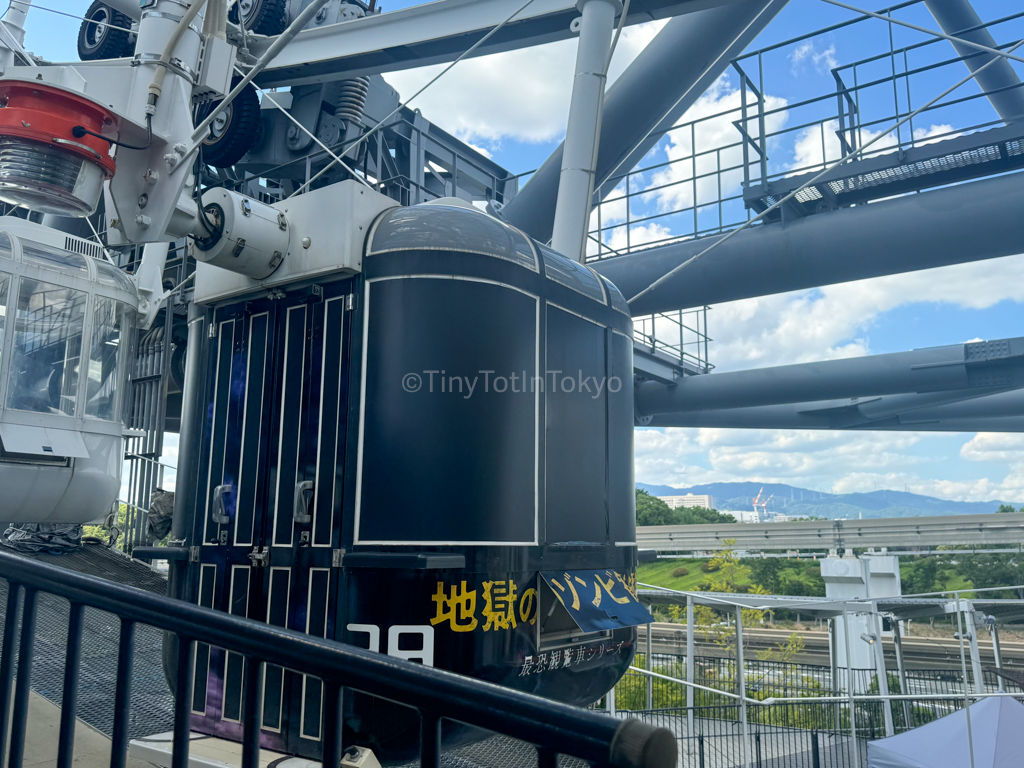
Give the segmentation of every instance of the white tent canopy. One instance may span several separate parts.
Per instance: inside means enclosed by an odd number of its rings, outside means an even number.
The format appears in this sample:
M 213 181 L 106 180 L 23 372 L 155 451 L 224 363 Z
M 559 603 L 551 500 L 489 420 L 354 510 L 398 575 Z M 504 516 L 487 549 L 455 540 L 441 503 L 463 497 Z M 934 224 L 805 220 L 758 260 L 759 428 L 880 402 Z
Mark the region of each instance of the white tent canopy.
M 960 710 L 933 722 L 902 734 L 868 743 L 868 768 L 965 768 L 972 765 L 970 757 L 966 710 Z M 1007 697 L 989 697 L 970 706 L 971 733 L 973 744 L 974 768 L 1019 768 L 1024 762 L 1024 705 L 1015 699 Z

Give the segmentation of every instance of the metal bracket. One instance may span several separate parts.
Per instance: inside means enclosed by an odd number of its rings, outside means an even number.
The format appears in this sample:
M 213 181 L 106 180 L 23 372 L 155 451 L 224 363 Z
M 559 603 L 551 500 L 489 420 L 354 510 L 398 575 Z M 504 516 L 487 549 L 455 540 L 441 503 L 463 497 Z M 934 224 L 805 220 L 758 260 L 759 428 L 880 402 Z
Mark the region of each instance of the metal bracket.
M 341 568 L 343 562 L 345 554 L 345 549 L 336 549 L 332 550 L 332 567 Z
M 254 567 L 264 567 L 268 565 L 270 561 L 270 551 L 269 547 L 256 547 L 247 555 Z
M 346 310 L 350 311 L 355 309 L 356 301 L 356 297 L 354 293 L 351 293 L 346 296 L 345 305 Z
M 200 556 L 201 548 L 198 546 L 191 546 L 189 549 L 189 563 L 196 563 L 200 562 Z

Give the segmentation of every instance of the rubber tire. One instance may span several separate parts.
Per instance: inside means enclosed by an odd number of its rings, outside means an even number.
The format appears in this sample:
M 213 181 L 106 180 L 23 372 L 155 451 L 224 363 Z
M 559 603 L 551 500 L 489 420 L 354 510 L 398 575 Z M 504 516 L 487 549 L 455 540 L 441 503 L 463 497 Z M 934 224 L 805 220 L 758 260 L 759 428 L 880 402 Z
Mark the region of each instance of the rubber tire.
M 114 59 L 132 55 L 134 51 L 134 40 L 131 32 L 132 20 L 128 17 L 97 0 L 90 5 L 85 15 L 85 19 L 91 19 L 101 11 L 105 12 L 108 23 L 117 28 L 110 27 L 100 28 L 84 20 L 80 27 L 77 46 L 80 60 L 87 61 Z
M 245 27 L 248 31 L 263 35 L 272 36 L 280 34 L 287 27 L 286 12 L 287 0 L 252 0 L 253 6 L 253 11 L 245 21 Z M 239 4 L 235 3 L 229 13 L 229 20 L 237 24 L 239 23 Z
M 256 89 L 250 85 L 241 92 L 228 107 L 228 120 L 222 135 L 217 139 L 209 137 L 202 143 L 203 162 L 217 168 L 226 168 L 234 165 L 253 147 L 259 136 L 260 106 Z M 201 107 L 198 116 L 199 121 L 205 119 L 220 102 L 216 101 Z M 241 79 L 236 76 L 231 83 L 233 89 Z

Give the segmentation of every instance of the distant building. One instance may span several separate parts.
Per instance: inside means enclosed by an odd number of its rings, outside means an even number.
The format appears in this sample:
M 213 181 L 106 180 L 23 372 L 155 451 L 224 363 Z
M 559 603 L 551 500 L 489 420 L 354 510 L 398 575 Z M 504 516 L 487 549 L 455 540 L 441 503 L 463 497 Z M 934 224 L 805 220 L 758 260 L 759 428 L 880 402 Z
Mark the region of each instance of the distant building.
M 758 513 L 752 510 L 730 510 L 728 511 L 719 511 L 725 514 L 729 514 L 733 516 L 738 523 L 756 523 L 761 522 L 758 517 Z
M 670 508 L 691 507 L 700 507 L 710 509 L 714 509 L 713 497 L 709 495 L 702 495 L 686 494 L 688 495 L 668 496 L 657 497 L 666 503 Z

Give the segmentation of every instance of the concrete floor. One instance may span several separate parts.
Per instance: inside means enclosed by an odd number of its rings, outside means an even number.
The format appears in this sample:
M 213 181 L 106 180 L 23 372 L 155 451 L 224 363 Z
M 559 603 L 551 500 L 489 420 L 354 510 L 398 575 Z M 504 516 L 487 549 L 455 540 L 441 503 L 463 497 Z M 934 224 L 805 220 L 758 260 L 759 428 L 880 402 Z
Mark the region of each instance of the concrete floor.
M 31 691 L 26 742 L 24 768 L 47 768 L 57 764 L 60 709 L 41 695 Z M 73 764 L 82 768 L 106 768 L 110 763 L 111 742 L 110 738 L 78 719 L 75 731 L 74 757 Z M 150 764 L 128 757 L 127 768 L 153 768 Z

